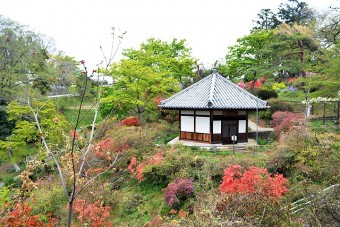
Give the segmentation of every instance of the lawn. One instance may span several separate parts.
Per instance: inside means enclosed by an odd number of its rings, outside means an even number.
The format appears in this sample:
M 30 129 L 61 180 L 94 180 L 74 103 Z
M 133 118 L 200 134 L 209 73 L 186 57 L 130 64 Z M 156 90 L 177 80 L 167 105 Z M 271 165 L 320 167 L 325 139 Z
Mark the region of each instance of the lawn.
M 82 109 L 80 113 L 80 120 L 79 127 L 91 125 L 94 117 L 95 112 L 94 109 Z M 77 118 L 78 114 L 78 110 L 79 109 L 71 107 L 73 108 L 65 108 L 64 111 L 64 115 L 69 122 L 73 125 L 75 125 Z M 102 118 L 99 113 L 97 116 L 96 123 L 102 121 Z

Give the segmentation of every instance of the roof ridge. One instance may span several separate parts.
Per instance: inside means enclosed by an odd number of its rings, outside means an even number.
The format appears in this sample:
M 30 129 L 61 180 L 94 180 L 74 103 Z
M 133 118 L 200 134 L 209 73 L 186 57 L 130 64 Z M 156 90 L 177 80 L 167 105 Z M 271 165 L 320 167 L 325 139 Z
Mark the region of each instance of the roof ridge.
M 212 81 L 211 83 L 209 96 L 208 103 L 207 105 L 210 106 L 212 105 L 213 98 L 215 89 L 216 79 L 216 74 L 215 71 L 212 75 Z

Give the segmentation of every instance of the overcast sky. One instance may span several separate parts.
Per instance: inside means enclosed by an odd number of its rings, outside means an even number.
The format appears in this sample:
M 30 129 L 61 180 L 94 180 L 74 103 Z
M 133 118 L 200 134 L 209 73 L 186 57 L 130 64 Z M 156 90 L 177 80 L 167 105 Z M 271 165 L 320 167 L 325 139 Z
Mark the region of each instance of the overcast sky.
M 90 67 L 94 67 L 103 59 L 99 46 L 102 46 L 107 53 L 110 49 L 111 33 L 110 27 L 116 27 L 127 33 L 120 47 L 125 48 L 138 48 L 140 44 L 150 37 L 154 37 L 166 41 L 170 41 L 174 38 L 186 39 L 188 46 L 192 48 L 193 56 L 207 67 L 211 66 L 214 61 L 224 58 L 228 46 L 235 44 L 237 38 L 247 35 L 253 26 L 252 20 L 256 19 L 257 13 L 264 8 L 270 8 L 275 12 L 279 5 L 288 0 L 94 0 L 0 0 L 0 14 L 11 19 L 28 26 L 30 30 L 47 35 L 55 41 L 55 47 L 78 60 L 84 59 Z M 304 0 L 312 7 L 322 10 L 330 6 L 340 6 L 339 0 Z M 119 53 L 115 61 L 119 60 Z

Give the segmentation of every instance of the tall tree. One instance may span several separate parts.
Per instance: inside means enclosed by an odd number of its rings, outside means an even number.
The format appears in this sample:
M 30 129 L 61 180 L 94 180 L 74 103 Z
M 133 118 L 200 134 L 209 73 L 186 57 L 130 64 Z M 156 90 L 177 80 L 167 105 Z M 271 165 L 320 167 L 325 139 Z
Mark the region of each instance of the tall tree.
M 195 59 L 191 55 L 191 49 L 187 47 L 185 40 L 180 40 L 174 39 L 170 42 L 166 42 L 155 38 L 149 38 L 146 42 L 141 44 L 140 48 L 138 50 L 132 49 L 125 49 L 123 55 L 129 59 L 139 61 L 142 65 L 147 66 L 151 66 L 155 71 L 163 73 L 172 78 L 177 79 L 184 88 L 186 84 L 194 75 Z
M 45 70 L 46 64 L 46 59 L 48 59 L 48 45 L 42 36 L 26 29 L 26 27 L 8 19 L 0 16 L 0 90 L 1 98 L 8 100 L 12 100 L 19 89 L 20 85 L 32 81 L 38 72 Z
M 275 35 L 273 41 L 269 44 L 269 48 L 276 50 L 272 52 L 272 65 L 276 67 L 280 71 L 284 71 L 291 76 L 304 76 L 306 71 L 310 70 L 313 64 L 317 64 L 318 59 L 315 58 L 315 53 L 320 49 L 320 44 L 317 39 L 316 34 L 311 28 L 304 26 L 296 24 L 291 26 L 287 24 L 282 24 L 274 31 Z
M 318 34 L 318 38 L 321 40 L 321 44 L 326 48 L 329 48 L 335 45 L 339 44 L 340 38 L 340 8 L 330 8 L 325 12 L 319 15 L 317 19 L 318 19 L 317 30 Z
M 273 29 L 277 27 L 277 26 L 281 24 L 280 20 L 278 19 L 276 14 L 271 11 L 273 10 L 269 9 L 261 9 L 261 10 L 257 15 L 257 20 L 256 20 L 252 22 L 256 24 L 255 25 L 253 28 L 253 32 L 254 30 L 269 29 Z
M 252 81 L 255 70 L 259 76 L 268 74 L 273 72 L 271 67 L 269 67 L 269 56 L 272 52 L 266 48 L 271 41 L 274 34 L 272 30 L 260 30 L 252 33 L 243 37 L 238 39 L 236 45 L 229 47 L 229 51 L 226 56 L 226 65 L 222 69 L 224 74 L 232 78 L 244 76 Z
M 124 116 L 137 115 L 140 121 L 144 124 L 146 116 L 151 118 L 157 108 L 155 98 L 159 96 L 164 96 L 175 90 L 177 82 L 174 78 L 169 77 L 166 73 L 157 71 L 151 66 L 145 66 L 140 61 L 128 59 L 123 59 L 119 63 L 111 65 L 110 72 L 112 76 L 114 82 L 115 81 L 114 85 L 110 88 L 105 89 L 101 103 L 101 112 L 104 116 L 109 114 L 113 111 L 121 117 Z
M 79 66 L 79 62 L 77 61 L 72 57 L 66 55 L 62 52 L 59 52 L 58 54 L 51 56 L 47 62 L 47 64 L 49 68 L 48 74 L 53 75 L 52 80 L 51 88 L 52 92 L 52 95 L 59 95 L 68 93 L 72 93 L 73 92 L 69 90 L 71 85 L 77 83 L 77 75 L 79 75 L 80 71 L 78 67 Z
M 111 74 L 114 82 L 113 88 L 107 88 L 103 96 L 101 107 L 101 114 L 108 115 L 113 109 L 120 117 L 124 116 L 137 115 L 142 123 L 145 122 L 145 117 L 152 117 L 157 107 L 154 99 L 161 96 L 163 97 L 178 89 L 177 83 L 184 87 L 195 75 L 194 71 L 195 61 L 191 56 L 190 49 L 186 47 L 185 40 L 179 40 L 175 39 L 169 43 L 163 41 L 150 38 L 137 49 L 128 49 L 124 50 L 123 54 L 126 58 L 111 66 L 109 74 Z
M 309 5 L 305 2 L 300 2 L 297 0 L 288 0 L 288 3 L 282 4 L 284 3 L 281 3 L 278 9 L 278 16 L 282 21 L 284 23 L 288 24 L 292 24 L 296 23 L 300 25 L 305 25 L 312 21 L 315 17 L 314 13 L 312 9 L 307 6 Z

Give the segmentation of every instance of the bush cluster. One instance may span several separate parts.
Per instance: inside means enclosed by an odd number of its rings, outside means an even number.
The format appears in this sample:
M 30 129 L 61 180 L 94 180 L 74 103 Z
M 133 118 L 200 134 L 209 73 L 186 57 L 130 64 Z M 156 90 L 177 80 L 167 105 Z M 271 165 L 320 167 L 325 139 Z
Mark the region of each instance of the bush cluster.
M 278 95 L 276 91 L 274 90 L 259 89 L 257 93 L 258 97 L 264 100 L 267 100 L 271 98 L 278 98 Z
M 194 191 L 193 181 L 191 179 L 187 179 L 179 178 L 168 184 L 168 185 L 164 190 L 164 198 L 167 203 L 170 207 L 172 207 L 179 203 L 180 203 L 188 197 L 192 195 L 193 195 Z

